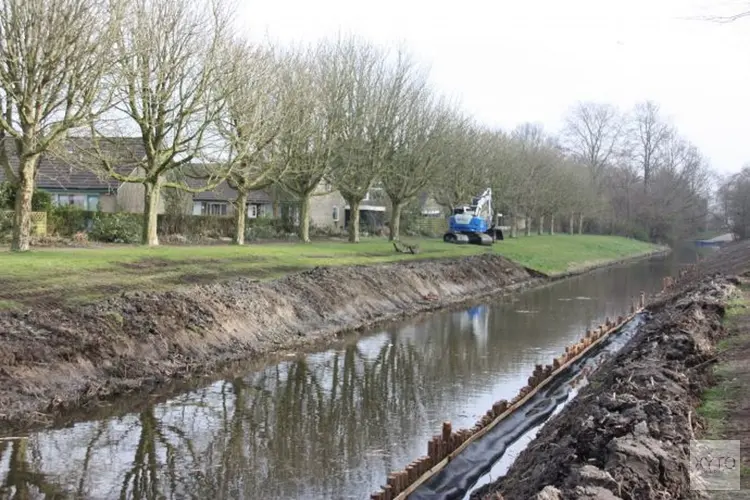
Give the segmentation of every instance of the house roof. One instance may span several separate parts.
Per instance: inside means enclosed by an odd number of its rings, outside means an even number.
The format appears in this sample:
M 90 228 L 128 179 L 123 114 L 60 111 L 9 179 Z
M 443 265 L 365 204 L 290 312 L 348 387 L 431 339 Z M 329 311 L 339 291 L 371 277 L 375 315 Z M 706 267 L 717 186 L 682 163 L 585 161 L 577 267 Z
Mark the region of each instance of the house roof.
M 82 137 L 73 137 L 65 140 L 61 146 L 41 156 L 37 170 L 37 187 L 46 190 L 88 190 L 105 191 L 117 189 L 121 183 L 102 172 L 97 173 L 95 168 L 86 168 L 86 164 L 94 161 L 94 148 L 90 138 Z M 98 141 L 101 152 L 111 158 L 116 172 L 122 175 L 129 175 L 146 154 L 140 137 L 114 137 Z M 2 142 L 7 151 L 10 165 L 14 172 L 18 172 L 18 156 L 11 140 L 7 140 Z M 0 167 L 0 182 L 5 180 L 5 171 Z
M 237 195 L 237 191 L 230 186 L 226 181 L 223 181 L 212 190 L 199 192 L 193 194 L 193 201 L 217 201 L 230 202 L 236 199 Z M 248 203 L 268 204 L 272 204 L 272 197 L 265 191 L 259 190 L 249 192 L 248 197 Z M 198 189 L 206 185 L 206 180 L 192 177 L 188 177 L 185 182 L 190 188 Z

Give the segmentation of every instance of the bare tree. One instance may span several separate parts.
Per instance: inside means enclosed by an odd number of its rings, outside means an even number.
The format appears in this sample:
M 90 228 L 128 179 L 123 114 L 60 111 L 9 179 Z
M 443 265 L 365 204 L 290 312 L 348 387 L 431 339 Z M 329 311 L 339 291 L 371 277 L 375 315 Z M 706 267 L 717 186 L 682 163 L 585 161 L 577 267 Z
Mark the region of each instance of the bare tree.
M 613 163 L 621 152 L 625 129 L 623 120 L 617 109 L 613 105 L 588 102 L 582 102 L 574 106 L 565 119 L 565 126 L 563 132 L 564 145 L 571 154 L 589 167 L 593 181 L 597 187 L 601 184 L 606 166 Z
M 183 181 L 167 179 L 168 175 L 199 159 L 204 161 L 213 154 L 219 154 L 214 126 L 225 102 L 218 90 L 222 88 L 219 83 L 228 71 L 219 63 L 227 59 L 219 57 L 229 34 L 230 11 L 225 0 L 212 0 L 210 4 L 188 0 L 129 0 L 115 46 L 121 56 L 111 70 L 112 83 L 116 96 L 116 111 L 125 116 L 125 129 L 135 128 L 145 147 L 145 157 L 138 159 L 138 166 L 130 176 L 119 173 L 103 148 L 97 148 L 97 154 L 106 173 L 121 182 L 142 184 L 144 193 L 143 244 L 158 245 L 157 216 L 162 188 L 169 187 L 190 192 L 212 189 L 228 174 L 224 168 L 200 169 L 207 177 L 204 185 L 194 187 Z M 100 129 L 92 125 L 93 134 L 98 142 L 107 140 Z
M 404 115 L 408 97 L 413 87 L 420 88 L 423 82 L 414 79 L 412 62 L 402 53 L 397 53 L 393 64 L 389 64 L 389 53 L 369 43 L 352 38 L 338 41 L 325 62 L 325 71 L 333 75 L 331 95 L 339 96 L 333 112 L 338 133 L 330 171 L 327 176 L 348 203 L 350 212 L 348 230 L 350 243 L 359 242 L 360 205 L 375 180 L 383 171 L 389 156 L 393 153 L 392 139 Z
M 295 96 L 294 105 L 289 112 L 289 120 L 279 135 L 279 151 L 282 160 L 288 167 L 279 183 L 299 200 L 299 237 L 304 242 L 309 242 L 310 200 L 312 196 L 330 191 L 323 186 L 323 180 L 330 170 L 332 150 L 336 138 L 335 121 L 332 116 L 331 109 L 338 99 L 338 95 L 331 95 L 331 74 L 322 70 L 323 65 L 318 64 L 319 60 L 328 56 L 328 47 L 324 43 L 313 49 L 302 52 L 290 65 L 290 92 Z
M 272 48 L 252 46 L 245 42 L 233 42 L 228 50 L 229 73 L 220 83 L 223 88 L 222 94 L 227 96 L 227 105 L 219 120 L 219 133 L 230 146 L 230 171 L 226 181 L 238 194 L 234 201 L 236 218 L 234 244 L 244 245 L 247 198 L 250 191 L 266 188 L 279 180 L 287 166 L 277 150 L 277 141 L 294 98 L 284 63 L 280 55 Z
M 408 104 L 403 111 L 404 118 L 393 136 L 392 152 L 382 171 L 381 181 L 391 203 L 390 240 L 398 240 L 400 236 L 400 220 L 403 206 L 426 190 L 433 178 L 439 170 L 441 160 L 446 153 L 445 148 L 440 148 L 440 143 L 447 140 L 446 132 L 454 116 L 453 110 L 438 99 L 424 87 L 406 96 Z
M 492 180 L 488 163 L 483 160 L 483 153 L 480 140 L 483 130 L 466 117 L 458 114 L 448 125 L 445 134 L 446 139 L 441 143 L 441 159 L 431 186 L 433 196 L 436 202 L 446 208 L 451 212 L 459 205 L 469 202 L 482 191 L 489 186 Z
M 673 133 L 671 127 L 661 119 L 659 105 L 652 101 L 645 101 L 636 105 L 634 115 L 634 128 L 633 132 L 635 144 L 634 155 L 640 165 L 643 175 L 644 190 L 648 190 L 648 185 L 657 162 L 659 151 Z
M 110 65 L 113 57 L 111 38 L 117 4 L 103 0 L 3 0 L 0 10 L 0 139 L 0 162 L 7 178 L 17 190 L 11 248 L 15 251 L 28 251 L 30 238 L 32 202 L 38 163 L 41 156 L 52 151 L 66 136 L 70 129 L 84 125 L 107 106 L 108 100 L 102 86 L 105 71 Z M 19 163 L 16 169 L 11 157 Z

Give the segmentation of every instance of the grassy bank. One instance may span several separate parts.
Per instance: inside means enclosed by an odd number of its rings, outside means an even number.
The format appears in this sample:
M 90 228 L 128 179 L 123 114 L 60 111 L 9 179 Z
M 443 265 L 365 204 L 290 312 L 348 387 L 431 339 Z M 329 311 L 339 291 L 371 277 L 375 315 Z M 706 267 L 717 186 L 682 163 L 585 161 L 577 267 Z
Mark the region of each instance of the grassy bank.
M 240 276 L 262 279 L 272 279 L 285 274 L 318 266 L 363 265 L 411 259 L 458 257 L 486 252 L 497 252 L 525 266 L 547 273 L 558 273 L 651 252 L 656 248 L 646 243 L 618 237 L 554 235 L 526 237 L 499 242 L 491 248 L 471 245 L 451 245 L 436 239 L 411 240 L 406 242 L 419 244 L 420 252 L 417 256 L 395 253 L 391 243 L 382 239 L 368 239 L 357 245 L 335 241 L 317 242 L 310 244 L 281 243 L 249 245 L 245 247 L 223 246 L 178 246 L 151 248 L 129 246 L 61 249 L 42 249 L 23 254 L 1 253 L 0 261 L 0 308 L 23 307 L 41 303 L 56 304 L 91 300 L 126 290 L 165 290 L 185 283 L 208 283 Z
M 713 369 L 715 384 L 702 394 L 701 404 L 696 411 L 703 418 L 704 427 L 700 436 L 705 439 L 740 439 L 743 450 L 750 445 L 750 421 L 748 421 L 748 408 L 750 408 L 750 373 L 746 368 L 750 358 L 750 285 L 744 284 L 741 288 L 741 292 L 731 301 L 726 309 L 723 325 L 729 335 L 716 344 L 718 362 Z M 741 471 L 742 485 L 744 489 L 750 488 L 750 460 L 743 453 Z M 730 498 L 722 495 L 713 495 L 714 499 Z

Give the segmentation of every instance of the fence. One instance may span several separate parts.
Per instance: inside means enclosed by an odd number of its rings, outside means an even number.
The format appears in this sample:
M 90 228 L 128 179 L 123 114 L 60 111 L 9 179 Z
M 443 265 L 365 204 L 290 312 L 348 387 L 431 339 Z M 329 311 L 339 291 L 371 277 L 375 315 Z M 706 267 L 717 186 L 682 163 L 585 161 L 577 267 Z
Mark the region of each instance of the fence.
M 47 212 L 31 212 L 31 233 L 35 236 L 45 236 L 47 233 Z M 8 231 L 13 227 L 14 211 L 0 211 L 0 234 Z

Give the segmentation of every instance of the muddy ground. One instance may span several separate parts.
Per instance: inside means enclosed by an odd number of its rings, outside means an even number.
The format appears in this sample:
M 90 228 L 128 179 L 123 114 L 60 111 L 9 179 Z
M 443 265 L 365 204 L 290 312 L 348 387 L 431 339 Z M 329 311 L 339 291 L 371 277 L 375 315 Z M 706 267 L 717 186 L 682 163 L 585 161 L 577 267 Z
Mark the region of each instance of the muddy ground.
M 702 498 L 700 492 L 691 490 L 688 463 L 689 441 L 701 431 L 701 418 L 696 412 L 703 390 L 715 383 L 712 366 L 716 358 L 716 343 L 728 334 L 722 323 L 725 308 L 739 281 L 734 276 L 750 267 L 750 244 L 744 243 L 731 246 L 704 260 L 682 276 L 668 292 L 649 303 L 651 318 L 628 345 L 592 377 L 591 382 L 561 413 L 551 419 L 515 461 L 505 476 L 475 492 L 471 499 L 627 499 Z
M 177 291 L 156 293 L 132 292 L 91 305 L 53 308 L 34 308 L 26 312 L 0 312 L 0 426 L 16 429 L 46 424 L 61 411 L 133 391 L 146 391 L 170 380 L 205 375 L 228 363 L 335 339 L 340 332 L 364 328 L 376 323 L 502 292 L 542 283 L 545 279 L 498 255 L 483 255 L 459 259 L 405 262 L 372 266 L 317 268 L 265 283 L 247 279 L 212 285 L 191 285 Z

